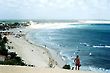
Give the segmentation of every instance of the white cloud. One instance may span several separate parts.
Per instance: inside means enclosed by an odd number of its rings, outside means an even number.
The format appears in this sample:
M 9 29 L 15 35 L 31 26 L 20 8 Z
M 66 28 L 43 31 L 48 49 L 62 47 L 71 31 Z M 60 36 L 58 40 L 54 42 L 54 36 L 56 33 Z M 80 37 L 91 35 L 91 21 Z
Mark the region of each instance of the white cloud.
M 110 0 L 0 0 L 0 9 L 6 11 L 3 9 L 6 9 L 8 11 L 16 11 L 14 12 L 18 11 L 19 13 L 19 14 L 23 15 L 28 14 L 26 15 L 31 14 L 36 14 L 36 15 L 37 18 L 37 14 L 39 16 L 47 16 L 47 17 L 49 16 L 58 17 L 56 16 L 61 17 L 68 17 L 73 18 L 71 17 L 75 18 L 73 17 L 81 18 L 79 17 L 84 18 L 84 17 L 91 18 L 95 18 L 99 16 L 101 17 L 99 18 L 106 18 L 106 16 L 110 18 L 110 15 L 108 15 L 110 12 Z M 35 15 L 33 15 L 31 16 L 35 16 Z M 0 14 L 2 14 L 1 12 Z

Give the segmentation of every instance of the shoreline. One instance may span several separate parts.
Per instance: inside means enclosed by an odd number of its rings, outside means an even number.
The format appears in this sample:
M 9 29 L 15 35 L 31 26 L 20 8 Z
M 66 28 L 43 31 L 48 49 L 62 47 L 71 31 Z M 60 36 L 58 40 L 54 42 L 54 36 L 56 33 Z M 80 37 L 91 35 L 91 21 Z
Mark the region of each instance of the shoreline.
M 31 45 L 29 46 L 34 46 L 33 51 L 32 49 L 31 54 L 34 50 L 41 51 L 39 52 L 43 55 L 44 54 L 47 56 L 46 59 L 47 57 L 45 65 L 46 63 L 47 66 L 45 67 L 49 67 L 49 63 L 53 65 L 52 67 L 55 68 L 53 67 L 57 67 L 62 68 L 65 63 L 63 62 L 60 56 L 58 56 L 57 52 L 51 49 L 49 49 L 49 48 L 42 45 L 35 44 L 31 39 L 27 38 L 27 33 L 28 35 L 30 31 L 31 33 L 32 29 L 28 28 L 24 28 L 23 27 L 22 32 L 24 32 L 25 35 L 19 38 L 15 37 L 15 35 L 10 35 L 8 37 L 10 41 L 12 41 L 15 50 L 10 50 L 16 52 L 17 52 L 18 56 L 19 54 L 20 56 L 24 61 L 25 62 L 28 64 L 29 64 L 29 62 L 27 62 L 23 56 L 23 52 L 22 55 L 19 51 L 18 49 L 17 51 L 17 47 L 19 49 L 20 44 L 21 45 L 24 44 L 24 45 L 27 44 L 29 45 L 27 46 Z M 17 40 L 21 40 L 20 41 L 21 44 L 14 43 L 17 41 Z M 15 31 L 14 32 L 14 34 L 19 33 L 16 31 L 13 30 L 15 30 L 17 29 L 14 29 L 10 31 Z M 30 66 L 31 65 L 37 66 L 38 65 L 31 64 L 30 62 Z M 26 42 L 24 43 L 26 44 L 23 43 L 21 42 Z M 25 47 L 24 47 L 22 48 L 27 48 Z M 19 29 L 18 30 L 22 30 L 20 29 Z M 15 39 L 16 41 L 14 41 Z M 18 44 L 19 46 L 17 46 Z
M 19 38 L 15 38 L 14 36 L 9 36 L 7 37 L 11 40 L 9 41 L 13 41 L 12 42 L 13 47 L 15 48 L 10 50 L 13 51 L 17 53 L 17 56 L 18 54 L 27 65 L 33 65 L 37 67 L 48 67 L 47 62 L 48 64 L 48 58 L 46 54 L 44 55 L 42 54 L 43 50 L 35 49 L 37 47 L 29 43 L 25 40 L 24 39 L 23 37 Z M 16 44 L 17 41 L 19 44 Z M 43 60 L 42 58 L 43 56 Z M 21 45 L 23 46 L 20 46 Z
M 30 41 L 31 40 L 26 38 L 26 35 L 29 33 L 29 31 L 31 30 L 30 28 L 28 29 L 28 28 L 24 28 L 23 30 L 25 30 L 25 36 L 19 38 L 16 38 L 16 37 L 13 38 L 12 36 L 11 40 L 15 39 L 17 41 L 16 39 L 20 39 L 20 42 L 24 42 L 25 41 L 25 44 L 27 41 L 29 47 L 29 45 L 34 46 L 34 49 L 31 48 L 31 49 L 30 48 L 28 49 L 30 51 L 31 54 L 33 51 L 39 51 L 39 49 L 41 54 L 39 54 L 39 55 L 37 54 L 38 55 L 37 57 L 40 56 L 41 58 L 40 58 L 41 60 L 39 60 L 43 62 L 43 64 L 41 65 L 41 62 L 39 62 L 40 64 L 37 63 L 35 66 L 35 67 L 44 67 L 44 68 L 49 68 L 48 63 L 49 63 L 49 57 L 51 58 L 52 57 L 52 59 L 56 61 L 56 59 L 58 56 L 56 52 L 53 54 L 53 52 L 54 50 L 47 48 L 47 50 L 46 49 L 45 47 L 43 47 L 43 45 L 34 44 L 33 42 L 31 42 L 32 40 Z M 29 62 L 25 60 L 29 59 L 29 58 L 31 59 L 31 58 L 35 58 L 35 56 L 33 57 L 32 56 L 28 58 L 27 56 L 30 56 L 27 54 L 26 53 L 28 53 L 25 48 L 25 50 L 23 50 L 24 48 L 23 49 L 20 49 L 21 51 L 19 52 L 19 50 L 16 49 L 15 52 L 17 52 L 17 53 L 24 60 L 24 62 L 26 61 L 27 64 L 29 64 Z M 44 59 L 41 59 L 41 58 L 43 58 L 44 54 L 45 54 L 46 57 L 45 57 L 46 62 L 44 62 Z M 34 65 L 35 63 L 33 63 L 33 61 L 32 62 L 30 62 L 30 64 Z M 49 53 L 45 54 L 46 51 L 48 50 L 49 51 Z M 61 61 L 58 61 L 58 58 L 57 61 L 60 65 Z M 59 65 L 56 66 L 55 68 L 59 68 Z M 25 51 L 21 54 L 21 51 Z M 20 43 L 21 45 L 23 45 L 23 43 Z M 23 53 L 25 53 L 25 57 Z M 41 52 L 41 50 L 44 50 Z M 14 29 L 15 31 L 16 29 Z M 37 47 L 36 49 L 35 47 Z M 41 55 L 43 56 L 41 57 Z M 59 57 L 61 59 L 61 57 Z M 73 71 L 75 71 L 74 69 Z M 16 45 L 13 45 L 16 46 Z M 20 47 L 18 48 L 19 49 Z M 27 58 L 27 59 L 24 58 Z M 32 50 L 34 50 L 32 51 Z M 39 53 L 37 52 L 37 53 Z M 36 54 L 34 53 L 34 54 Z M 51 53 L 49 54 L 49 53 Z M 36 60 L 37 61 L 37 59 Z M 45 64 L 43 65 L 43 64 Z M 61 65 L 60 66 L 61 67 Z M 29 29 L 30 29 L 30 30 Z M 10 39 L 10 38 L 9 38 Z M 13 42 L 13 41 L 12 41 Z M 15 42 L 15 41 L 14 41 Z M 18 42 L 19 43 L 19 42 Z M 15 43 L 14 43 L 15 44 Z M 19 46 L 20 46 L 20 45 Z M 26 53 L 25 52 L 26 52 Z M 44 53 L 44 54 L 43 53 Z M 51 54 L 52 54 L 52 55 Z M 55 54 L 56 54 L 56 55 Z M 27 56 L 26 55 L 27 55 Z M 24 56 L 24 57 L 23 56 Z M 43 61 L 42 61 L 43 60 Z M 45 65 L 45 66 L 44 66 Z M 91 72 L 92 72 L 92 71 Z
M 60 68 L 62 68 L 66 63 L 66 62 L 62 60 L 61 55 L 57 53 L 58 52 L 53 49 L 49 48 L 45 45 L 39 45 L 30 39 L 30 37 L 26 36 L 32 31 L 31 29 L 29 33 L 29 30 L 25 35 L 24 37 L 23 35 L 24 40 L 25 40 L 29 43 L 31 44 L 29 45 L 35 45 L 35 46 L 40 48 L 44 50 L 45 52 L 46 53 L 47 53 L 49 60 L 49 64 L 51 60 L 52 63 L 53 65 L 53 68 L 56 66 Z
M 61 57 L 60 56 L 58 56 L 57 52 L 55 50 L 53 50 L 47 47 L 46 47 L 46 45 L 39 45 L 31 40 L 31 39 L 29 39 L 29 37 L 28 37 L 28 40 L 26 36 L 24 38 L 27 42 L 30 43 L 31 45 L 35 45 L 36 47 L 38 47 L 44 50 L 45 52 L 44 53 L 47 53 L 48 56 L 50 61 L 52 61 L 52 62 L 54 66 L 53 67 L 57 66 L 58 67 L 62 68 L 63 67 L 62 62 L 64 63 L 64 61 L 61 62 Z M 56 58 L 57 60 L 55 60 Z M 28 34 L 28 33 L 27 33 Z M 57 56 L 57 57 L 56 56 Z M 58 58 L 57 57 L 58 57 Z M 59 61 L 60 60 L 60 61 Z

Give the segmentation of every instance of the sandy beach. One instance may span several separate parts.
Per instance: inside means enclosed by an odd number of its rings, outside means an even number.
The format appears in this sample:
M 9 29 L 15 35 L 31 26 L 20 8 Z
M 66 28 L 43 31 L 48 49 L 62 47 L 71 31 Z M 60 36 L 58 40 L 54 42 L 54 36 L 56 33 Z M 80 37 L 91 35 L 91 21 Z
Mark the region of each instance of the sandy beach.
M 43 67 L 41 66 L 45 67 L 48 67 L 47 62 L 48 64 L 48 58 L 47 53 L 43 54 L 45 51 L 44 51 L 38 47 L 35 46 L 30 44 L 31 43 L 26 42 L 26 39 L 25 41 L 23 37 L 19 38 L 15 38 L 14 36 L 8 36 L 10 42 L 11 40 L 12 44 L 11 45 L 15 48 L 10 50 L 13 51 L 15 51 L 20 57 L 21 55 L 21 57 L 24 61 L 25 63 L 26 61 L 26 64 L 34 65 L 40 67 L 38 66 Z
M 26 40 L 25 36 L 20 37 L 18 38 L 14 36 L 16 35 L 10 35 L 8 36 L 7 36 L 9 40 L 9 42 L 13 42 L 8 44 L 8 45 L 13 46 L 13 49 L 10 49 L 10 51 L 18 53 L 16 54 L 21 57 L 23 61 L 24 62 L 28 65 L 32 65 L 34 66 L 33 68 L 29 67 L 13 66 L 0 66 L 0 73 L 12 73 L 10 72 L 19 73 L 57 73 L 55 72 L 60 73 L 74 73 L 72 72 L 77 73 L 95 73 L 91 71 L 83 71 L 69 70 L 65 70 L 60 68 L 63 67 L 65 63 L 61 58 L 62 57 L 58 56 L 56 52 L 54 53 L 53 53 L 54 51 L 50 49 L 50 50 L 45 48 L 45 47 L 38 46 L 32 43 L 27 39 Z M 33 27 L 31 25 L 30 27 L 23 29 L 25 30 L 25 34 L 29 32 L 31 30 L 29 29 Z M 49 66 L 50 64 L 54 65 L 52 67 L 54 68 L 50 68 Z M 13 32 L 16 33 L 16 32 L 17 31 Z M 7 70 L 4 69 L 8 68 L 7 69 Z M 14 30 L 16 30 L 15 28 Z M 12 69 L 14 70 L 11 70 Z
M 50 68 L 36 67 L 31 67 L 17 66 L 0 66 L 0 73 L 95 73 L 97 72 L 85 71 L 78 71 L 72 70 L 68 70 L 57 68 Z

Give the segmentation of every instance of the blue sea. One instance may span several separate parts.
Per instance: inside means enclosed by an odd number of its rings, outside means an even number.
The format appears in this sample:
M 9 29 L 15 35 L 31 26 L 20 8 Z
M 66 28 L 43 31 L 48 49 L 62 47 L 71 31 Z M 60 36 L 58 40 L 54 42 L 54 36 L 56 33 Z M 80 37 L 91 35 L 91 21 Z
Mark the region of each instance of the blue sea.
M 35 29 L 28 34 L 28 38 L 29 36 L 31 40 L 37 44 L 42 45 L 42 46 L 45 45 L 49 48 L 56 50 L 65 60 L 66 62 L 72 66 L 74 66 L 73 59 L 77 55 L 81 56 L 80 57 L 81 63 L 81 69 L 83 70 L 87 70 L 98 71 L 104 73 L 110 73 L 110 25 L 106 24 L 88 24 L 84 25 L 80 24 L 70 24 L 66 26 L 71 26 L 71 27 L 56 29 Z

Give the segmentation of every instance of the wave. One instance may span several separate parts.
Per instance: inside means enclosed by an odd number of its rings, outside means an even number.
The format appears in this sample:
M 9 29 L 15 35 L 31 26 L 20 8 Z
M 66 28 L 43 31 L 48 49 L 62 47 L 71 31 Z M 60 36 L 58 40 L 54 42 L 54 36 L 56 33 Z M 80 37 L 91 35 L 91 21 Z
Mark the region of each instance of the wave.
M 92 71 L 100 73 L 110 73 L 110 69 L 99 68 L 91 66 L 81 66 L 81 70 Z
M 110 46 L 102 45 L 104 46 L 96 45 L 98 46 L 94 45 L 93 48 L 110 48 Z
M 110 45 L 90 45 L 87 43 L 80 43 L 80 44 L 88 47 L 99 48 L 110 48 Z

